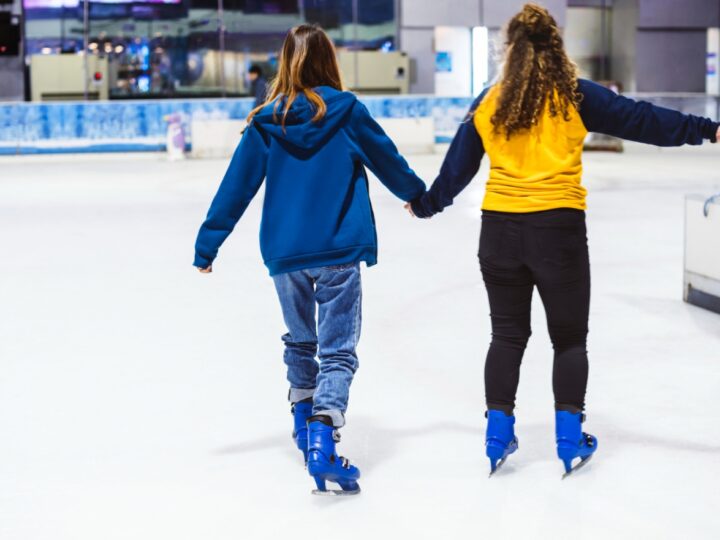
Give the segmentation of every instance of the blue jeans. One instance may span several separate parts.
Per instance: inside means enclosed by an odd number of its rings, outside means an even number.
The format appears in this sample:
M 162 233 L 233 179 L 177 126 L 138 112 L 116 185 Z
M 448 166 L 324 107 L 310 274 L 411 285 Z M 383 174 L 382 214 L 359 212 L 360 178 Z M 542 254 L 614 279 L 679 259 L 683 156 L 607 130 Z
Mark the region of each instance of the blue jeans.
M 361 283 L 359 262 L 343 265 L 309 269 L 280 274 L 273 277 L 288 332 L 282 338 L 285 345 L 284 360 L 287 367 L 287 378 L 290 384 L 289 400 L 294 403 L 313 396 L 313 415 L 328 415 L 336 427 L 344 426 L 344 414 L 347 409 L 350 385 L 358 365 L 356 350 L 361 328 Z M 316 304 L 318 315 L 316 323 Z

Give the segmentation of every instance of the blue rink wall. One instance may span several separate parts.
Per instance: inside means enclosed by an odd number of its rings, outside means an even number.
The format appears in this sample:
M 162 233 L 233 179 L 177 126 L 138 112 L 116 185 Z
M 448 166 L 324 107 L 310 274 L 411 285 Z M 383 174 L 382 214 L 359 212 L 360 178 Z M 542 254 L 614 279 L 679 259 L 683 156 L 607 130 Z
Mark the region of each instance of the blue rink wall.
M 235 99 L 118 101 L 114 102 L 32 103 L 0 103 L 0 155 L 52 153 L 163 151 L 165 147 L 167 124 L 164 116 L 180 113 L 188 135 L 188 145 L 193 145 L 189 127 L 193 119 L 244 119 L 252 108 L 253 100 L 249 98 Z M 361 97 L 362 101 L 376 118 L 402 118 L 433 117 L 435 121 L 436 142 L 448 142 L 467 113 L 472 98 L 458 98 L 425 96 L 379 97 Z
M 161 151 L 165 149 L 167 124 L 164 117 L 177 112 L 182 116 L 189 148 L 192 144 L 191 121 L 195 119 L 244 119 L 252 108 L 253 98 L 234 99 L 155 100 L 133 101 L 50 103 L 0 103 L 0 155 L 11 155 L 53 153 Z M 449 142 L 468 111 L 472 97 L 442 97 L 413 95 L 409 96 L 364 96 L 360 98 L 376 118 L 402 118 L 433 117 L 435 126 L 435 138 L 437 143 Z M 631 95 L 631 96 L 688 113 L 716 118 L 720 117 L 720 100 L 715 97 L 700 95 Z

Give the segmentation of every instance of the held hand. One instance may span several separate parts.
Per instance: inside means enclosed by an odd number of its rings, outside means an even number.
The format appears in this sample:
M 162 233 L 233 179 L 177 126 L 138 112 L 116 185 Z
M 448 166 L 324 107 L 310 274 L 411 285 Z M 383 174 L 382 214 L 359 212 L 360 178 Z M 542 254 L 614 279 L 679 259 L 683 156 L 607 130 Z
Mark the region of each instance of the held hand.
M 410 203 L 406 203 L 404 206 L 404 209 L 406 209 L 412 217 L 416 217 L 412 209 L 412 207 Z
M 205 274 L 212 273 L 212 265 L 209 266 L 205 268 L 202 268 L 198 267 L 199 272 Z

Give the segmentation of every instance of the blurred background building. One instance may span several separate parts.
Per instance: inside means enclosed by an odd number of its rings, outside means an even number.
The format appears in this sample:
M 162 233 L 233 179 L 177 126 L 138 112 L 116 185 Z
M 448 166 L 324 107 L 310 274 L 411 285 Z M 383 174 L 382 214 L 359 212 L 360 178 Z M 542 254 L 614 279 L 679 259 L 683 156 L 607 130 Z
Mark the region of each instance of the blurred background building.
M 496 75 L 502 24 L 523 5 L 523 0 L 102 0 L 0 0 L 0 101 L 28 101 L 218 97 L 248 96 L 247 69 L 257 63 L 271 77 L 276 67 L 278 50 L 287 28 L 306 21 L 320 23 L 336 42 L 347 86 L 362 93 L 471 96 Z M 718 94 L 718 49 L 720 45 L 720 0 L 547 0 L 542 3 L 549 7 L 563 28 L 569 52 L 586 77 L 616 81 L 628 92 Z

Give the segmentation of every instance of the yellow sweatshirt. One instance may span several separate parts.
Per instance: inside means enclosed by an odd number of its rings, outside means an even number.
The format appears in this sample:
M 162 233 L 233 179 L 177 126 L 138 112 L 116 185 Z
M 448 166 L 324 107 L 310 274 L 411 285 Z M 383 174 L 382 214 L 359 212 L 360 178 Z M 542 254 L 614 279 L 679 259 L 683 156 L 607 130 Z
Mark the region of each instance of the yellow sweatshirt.
M 528 213 L 563 208 L 584 210 L 586 206 L 586 189 L 581 185 L 583 141 L 588 132 L 595 132 L 660 146 L 700 145 L 705 139 L 715 142 L 719 124 L 711 119 L 690 115 L 626 98 L 590 81 L 578 79 L 578 90 L 582 96 L 579 110 L 571 109 L 567 121 L 560 115 L 551 117 L 547 106 L 537 125 L 523 132 L 516 133 L 508 140 L 502 132 L 494 133 L 491 118 L 496 109 L 499 87 L 489 87 L 472 103 L 467 120 L 461 123 L 443 163 L 439 175 L 427 192 L 412 201 L 413 212 L 419 217 L 430 217 L 452 204 L 454 199 L 469 183 L 477 173 L 482 158 L 487 153 L 490 160 L 490 173 L 483 205 L 483 210 L 514 213 Z
M 581 185 L 582 171 L 582 150 L 587 131 L 578 113 L 573 107 L 570 111 L 568 122 L 561 115 L 551 116 L 547 105 L 538 123 L 529 130 L 514 134 L 509 140 L 502 131 L 496 133 L 490 120 L 496 109 L 499 87 L 495 86 L 490 90 L 473 115 L 474 125 L 482 140 L 484 148 L 490 160 L 490 172 L 483 204 L 483 210 L 520 213 L 532 212 L 563 208 L 572 208 L 582 210 L 586 208 L 586 189 Z

